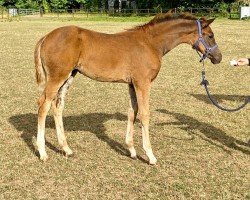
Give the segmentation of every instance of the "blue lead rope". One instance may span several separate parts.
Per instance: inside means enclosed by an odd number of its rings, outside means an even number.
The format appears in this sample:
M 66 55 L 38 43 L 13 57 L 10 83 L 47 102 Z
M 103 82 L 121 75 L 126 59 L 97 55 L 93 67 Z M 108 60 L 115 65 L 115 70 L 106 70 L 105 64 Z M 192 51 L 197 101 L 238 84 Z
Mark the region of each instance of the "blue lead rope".
M 249 96 L 246 98 L 244 103 L 238 107 L 236 108 L 227 108 L 220 106 L 213 96 L 210 93 L 208 89 L 208 87 L 209 83 L 205 76 L 205 71 L 202 71 L 202 80 L 200 84 L 203 85 L 204 85 L 208 98 L 209 98 L 213 105 L 220 109 L 224 111 L 231 112 L 232 112 L 238 111 L 245 107 L 249 102 L 250 104 L 250 96 Z

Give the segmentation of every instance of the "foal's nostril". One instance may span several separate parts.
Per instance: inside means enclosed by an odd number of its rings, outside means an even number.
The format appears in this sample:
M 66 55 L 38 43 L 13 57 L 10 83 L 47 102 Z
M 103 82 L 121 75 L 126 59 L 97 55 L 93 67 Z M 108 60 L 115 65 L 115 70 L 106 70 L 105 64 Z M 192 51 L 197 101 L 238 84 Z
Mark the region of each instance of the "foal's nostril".
M 221 62 L 222 58 L 222 54 L 220 53 L 215 57 L 216 61 L 217 59 L 219 63 Z
M 222 60 L 221 57 L 215 57 L 211 59 L 211 62 L 214 64 L 219 64 L 221 61 Z
M 219 64 L 221 62 L 215 59 L 214 59 L 210 61 L 214 64 Z

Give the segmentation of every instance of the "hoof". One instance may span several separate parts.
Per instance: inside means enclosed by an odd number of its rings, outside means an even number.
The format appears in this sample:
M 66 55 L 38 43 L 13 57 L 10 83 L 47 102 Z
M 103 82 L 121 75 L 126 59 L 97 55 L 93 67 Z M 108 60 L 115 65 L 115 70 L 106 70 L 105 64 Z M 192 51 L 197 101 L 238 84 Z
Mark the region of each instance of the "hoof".
M 132 148 L 129 148 L 130 153 L 130 157 L 135 160 L 137 159 L 137 155 L 135 150 L 134 147 L 130 147 Z
M 64 151 L 64 155 L 67 157 L 72 157 L 73 155 L 73 151 L 68 147 L 63 148 Z
M 67 158 L 71 158 L 75 156 L 76 155 L 72 152 L 70 153 L 65 153 L 65 155 Z
M 136 160 L 138 159 L 137 156 L 131 156 L 131 159 Z
M 156 165 L 157 161 L 156 157 L 155 159 L 150 160 L 149 163 L 151 165 Z
M 44 162 L 46 162 L 48 160 L 48 156 L 46 155 L 42 155 L 41 157 L 40 155 L 40 160 Z
M 146 154 L 149 160 L 149 164 L 151 165 L 155 165 L 157 161 L 157 160 L 154 155 L 152 151 L 152 149 L 148 149 L 146 152 Z

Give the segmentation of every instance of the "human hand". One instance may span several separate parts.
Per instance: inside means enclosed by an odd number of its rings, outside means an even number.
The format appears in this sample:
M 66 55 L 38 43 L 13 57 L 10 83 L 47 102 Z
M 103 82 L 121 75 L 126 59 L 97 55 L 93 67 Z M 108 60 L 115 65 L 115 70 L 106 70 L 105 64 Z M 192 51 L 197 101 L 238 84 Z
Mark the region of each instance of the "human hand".
M 238 66 L 249 65 L 249 60 L 246 58 L 241 58 L 237 60 L 237 64 Z

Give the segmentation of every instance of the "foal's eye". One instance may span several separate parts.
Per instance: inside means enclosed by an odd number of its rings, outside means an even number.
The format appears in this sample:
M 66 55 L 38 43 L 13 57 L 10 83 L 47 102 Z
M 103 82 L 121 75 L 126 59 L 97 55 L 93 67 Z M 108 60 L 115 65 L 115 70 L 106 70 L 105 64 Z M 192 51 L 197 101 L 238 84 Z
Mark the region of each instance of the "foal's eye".
M 214 35 L 209 35 L 210 40 L 211 39 L 214 38 Z

